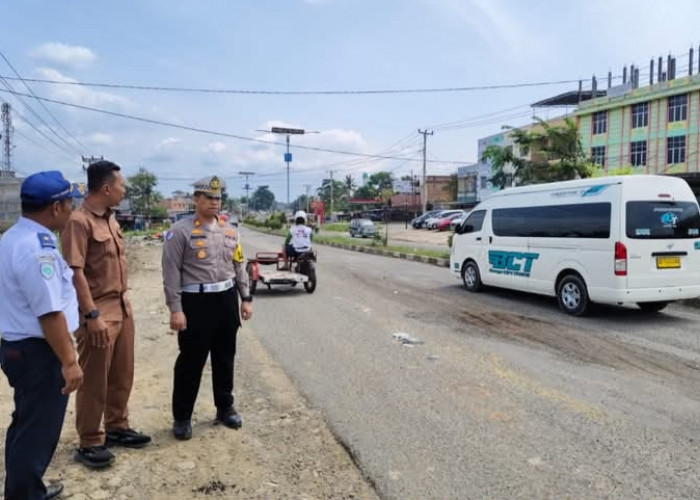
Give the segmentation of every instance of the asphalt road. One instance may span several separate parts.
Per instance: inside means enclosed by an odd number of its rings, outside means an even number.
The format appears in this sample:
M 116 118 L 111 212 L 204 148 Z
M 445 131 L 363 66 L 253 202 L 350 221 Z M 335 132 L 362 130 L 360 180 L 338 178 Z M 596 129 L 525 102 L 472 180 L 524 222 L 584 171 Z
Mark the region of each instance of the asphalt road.
M 318 246 L 318 288 L 311 296 L 300 287 L 258 288 L 254 324 L 249 328 L 284 368 L 312 405 L 320 410 L 334 432 L 384 498 L 699 498 L 700 478 L 700 311 L 676 306 L 659 315 L 644 315 L 639 310 L 600 307 L 591 318 L 571 318 L 558 311 L 555 300 L 494 289 L 471 295 L 444 268 Z M 244 230 L 245 253 L 279 249 L 282 239 Z M 404 332 L 423 343 L 406 346 L 393 337 Z

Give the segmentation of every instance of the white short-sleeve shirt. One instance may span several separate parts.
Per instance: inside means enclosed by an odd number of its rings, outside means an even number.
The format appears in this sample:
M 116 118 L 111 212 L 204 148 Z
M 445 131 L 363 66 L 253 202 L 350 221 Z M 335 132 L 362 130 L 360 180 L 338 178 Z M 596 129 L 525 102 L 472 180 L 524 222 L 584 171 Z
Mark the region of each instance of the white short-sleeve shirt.
M 296 251 L 301 252 L 310 250 L 311 246 L 311 239 L 312 229 L 305 225 L 295 225 L 290 227 L 291 244 Z
M 27 218 L 20 217 L 17 223 L 4 233 L 0 241 L 0 334 L 3 340 L 15 341 L 33 337 L 44 337 L 38 318 L 43 315 L 53 312 L 64 312 L 69 332 L 74 332 L 79 327 L 79 317 L 77 295 L 72 281 L 73 273 L 60 254 L 58 250 L 55 236 L 49 229 Z

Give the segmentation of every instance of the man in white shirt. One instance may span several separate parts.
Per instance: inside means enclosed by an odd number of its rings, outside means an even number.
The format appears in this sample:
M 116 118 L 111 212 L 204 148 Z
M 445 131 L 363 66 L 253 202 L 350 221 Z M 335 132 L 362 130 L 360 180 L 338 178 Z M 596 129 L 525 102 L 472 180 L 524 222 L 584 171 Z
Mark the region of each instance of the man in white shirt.
M 0 363 L 14 394 L 15 409 L 7 432 L 5 445 L 6 467 L 4 499 L 48 499 L 56 497 L 63 488 L 59 482 L 46 488 L 43 477 L 57 446 L 65 414 L 69 394 L 79 388 L 83 379 L 71 338 L 79 323 L 77 295 L 72 282 L 73 273 L 60 254 L 54 232 L 64 229 L 72 210 L 72 200 L 75 190 L 59 171 L 49 171 L 33 174 L 26 178 L 21 187 L 22 217 L 4 234 L 0 244 L 0 328 L 2 340 L 0 344 Z
M 285 240 L 284 252 L 285 258 L 285 262 L 289 259 L 298 257 L 299 254 L 311 251 L 311 245 L 313 234 L 313 230 L 306 225 L 307 214 L 303 211 L 297 211 L 294 216 L 295 224 L 289 228 L 289 232 Z

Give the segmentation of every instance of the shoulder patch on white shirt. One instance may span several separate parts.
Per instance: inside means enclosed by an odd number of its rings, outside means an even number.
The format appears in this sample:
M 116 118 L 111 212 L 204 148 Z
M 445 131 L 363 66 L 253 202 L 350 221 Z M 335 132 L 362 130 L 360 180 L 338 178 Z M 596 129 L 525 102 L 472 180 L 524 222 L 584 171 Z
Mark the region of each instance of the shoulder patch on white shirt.
M 55 275 L 55 270 L 53 262 L 50 262 L 44 259 L 39 259 L 40 272 L 43 278 L 47 280 L 51 280 Z

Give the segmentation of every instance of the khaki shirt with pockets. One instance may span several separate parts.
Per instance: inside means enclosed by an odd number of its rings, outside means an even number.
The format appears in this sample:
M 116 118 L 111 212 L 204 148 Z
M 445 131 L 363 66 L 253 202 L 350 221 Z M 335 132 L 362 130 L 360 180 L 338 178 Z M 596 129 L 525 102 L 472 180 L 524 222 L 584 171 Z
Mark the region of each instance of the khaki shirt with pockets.
M 230 279 L 234 279 L 241 298 L 249 296 L 249 278 L 245 268 L 238 230 L 222 220 L 218 220 L 212 228 L 208 228 L 195 217 L 178 222 L 165 234 L 162 259 L 162 271 L 166 302 L 171 312 L 182 312 L 181 290 L 184 285 L 216 283 Z
M 119 225 L 112 210 L 107 210 L 103 215 L 95 211 L 85 199 L 81 207 L 71 214 L 68 224 L 61 234 L 61 245 L 64 258 L 71 268 L 82 269 L 88 283 L 92 298 L 101 316 L 107 321 L 120 321 L 131 314 L 131 307 L 125 296 L 127 289 L 127 263 L 125 255 L 126 245 Z M 84 314 L 90 311 L 80 311 Z

